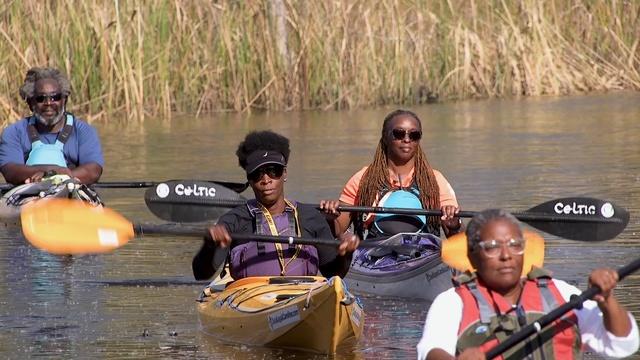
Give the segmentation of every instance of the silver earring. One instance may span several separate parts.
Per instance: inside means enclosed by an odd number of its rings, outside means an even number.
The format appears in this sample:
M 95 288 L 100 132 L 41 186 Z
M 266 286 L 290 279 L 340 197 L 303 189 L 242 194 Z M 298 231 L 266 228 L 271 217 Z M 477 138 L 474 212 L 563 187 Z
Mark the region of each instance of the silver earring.
M 285 183 L 287 180 L 287 178 L 285 178 L 284 181 Z

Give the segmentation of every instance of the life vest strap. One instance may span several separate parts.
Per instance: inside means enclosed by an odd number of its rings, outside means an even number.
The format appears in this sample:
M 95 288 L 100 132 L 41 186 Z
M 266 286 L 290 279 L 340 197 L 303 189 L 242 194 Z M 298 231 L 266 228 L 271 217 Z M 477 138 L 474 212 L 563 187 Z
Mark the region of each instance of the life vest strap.
M 542 303 L 544 312 L 547 313 L 551 312 L 555 308 L 557 307 L 557 302 L 550 289 L 548 285 L 548 279 L 542 278 L 537 280 L 539 291 L 540 289 Z
M 263 212 L 258 205 L 257 200 L 254 199 L 247 201 L 247 205 L 248 209 L 254 220 L 255 234 L 260 235 L 273 235 L 270 233 L 265 233 L 264 229 L 267 222 Z M 297 233 L 297 228 L 296 224 L 297 220 L 296 216 L 288 216 L 289 226 L 289 231 L 292 233 Z M 259 256 L 265 255 L 266 251 L 266 245 L 262 242 L 256 242 L 257 252 Z M 295 213 L 294 209 L 287 205 L 285 208 L 285 212 L 291 212 Z M 295 203 L 290 203 L 294 206 L 295 206 Z
M 73 130 L 74 116 L 70 113 L 66 113 L 66 123 L 58 134 L 56 142 L 58 142 L 63 145 L 67 142 Z M 27 131 L 30 141 L 32 144 L 38 141 L 42 142 L 40 135 L 35 126 L 35 119 L 33 116 L 29 121 L 27 128 Z
M 472 294 L 476 300 L 479 310 L 480 315 L 480 319 L 483 324 L 490 324 L 492 316 L 495 314 L 495 310 L 491 307 L 484 297 L 480 292 L 475 281 L 471 281 L 466 284 Z

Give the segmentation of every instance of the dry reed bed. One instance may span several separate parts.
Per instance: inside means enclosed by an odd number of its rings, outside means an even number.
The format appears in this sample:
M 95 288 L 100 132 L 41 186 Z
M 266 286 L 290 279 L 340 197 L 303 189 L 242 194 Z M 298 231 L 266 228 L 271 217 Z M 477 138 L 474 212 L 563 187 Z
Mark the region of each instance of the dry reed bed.
M 137 119 L 152 116 L 170 116 L 171 112 L 244 111 L 254 109 L 338 109 L 381 104 L 415 104 L 435 99 L 556 94 L 615 89 L 640 89 L 640 57 L 638 50 L 640 26 L 640 1 L 535 0 L 381 0 L 309 1 L 299 0 L 209 1 L 154 0 L 76 1 L 4 0 L 0 6 L 0 115 L 9 122 L 28 111 L 16 92 L 28 67 L 47 65 L 62 67 L 71 77 L 74 91 L 71 108 L 91 119 L 119 113 Z

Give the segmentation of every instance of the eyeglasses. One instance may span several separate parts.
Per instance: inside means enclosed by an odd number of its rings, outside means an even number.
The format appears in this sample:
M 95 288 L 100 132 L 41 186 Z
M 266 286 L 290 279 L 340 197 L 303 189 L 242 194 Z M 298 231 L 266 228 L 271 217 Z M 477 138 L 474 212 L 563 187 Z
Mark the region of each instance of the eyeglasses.
M 63 96 L 61 93 L 57 93 L 53 94 L 49 94 L 43 95 L 45 94 L 35 96 L 34 99 L 39 104 L 43 103 L 48 100 L 50 102 L 57 102 L 61 100 Z
M 420 140 L 422 135 L 421 131 L 417 130 L 412 130 L 408 131 L 404 129 L 398 128 L 391 130 L 391 133 L 395 140 L 404 140 L 408 134 L 409 140 L 415 142 Z
M 280 165 L 269 165 L 261 167 L 249 174 L 247 174 L 247 179 L 250 181 L 256 182 L 263 178 L 264 174 L 268 175 L 271 179 L 278 179 L 282 176 L 284 171 L 284 167 Z
M 491 258 L 499 256 L 501 252 L 502 247 L 506 246 L 509 251 L 512 255 L 521 255 L 524 253 L 525 243 L 524 239 L 510 239 L 505 242 L 501 242 L 494 239 L 490 240 L 479 242 L 474 246 L 481 249 L 487 257 Z

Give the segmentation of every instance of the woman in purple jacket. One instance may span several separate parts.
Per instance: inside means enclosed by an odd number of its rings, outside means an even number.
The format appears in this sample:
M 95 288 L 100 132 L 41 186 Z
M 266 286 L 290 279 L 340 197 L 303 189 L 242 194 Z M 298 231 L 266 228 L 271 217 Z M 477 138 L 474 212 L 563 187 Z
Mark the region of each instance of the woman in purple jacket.
M 192 267 L 196 279 L 207 279 L 213 276 L 216 269 L 223 265 L 222 261 L 213 261 L 225 257 L 215 253 L 229 247 L 230 251 L 228 258 L 231 275 L 235 280 L 251 276 L 316 276 L 319 270 L 324 277 L 339 276 L 343 277 L 348 271 L 352 253 L 358 246 L 359 240 L 355 235 L 347 233 L 340 235 L 340 247 L 303 245 L 276 244 L 253 241 L 231 241 L 231 234 L 236 233 L 321 238 L 332 238 L 333 236 L 323 213 L 310 206 L 301 204 L 285 198 L 284 185 L 287 180 L 287 164 L 290 152 L 288 139 L 271 131 L 250 132 L 240 144 L 236 152 L 241 167 L 245 169 L 249 183 L 255 195 L 255 199 L 249 200 L 243 205 L 235 208 L 220 218 L 217 224 L 209 228 L 209 234 L 199 252 L 193 259 Z

